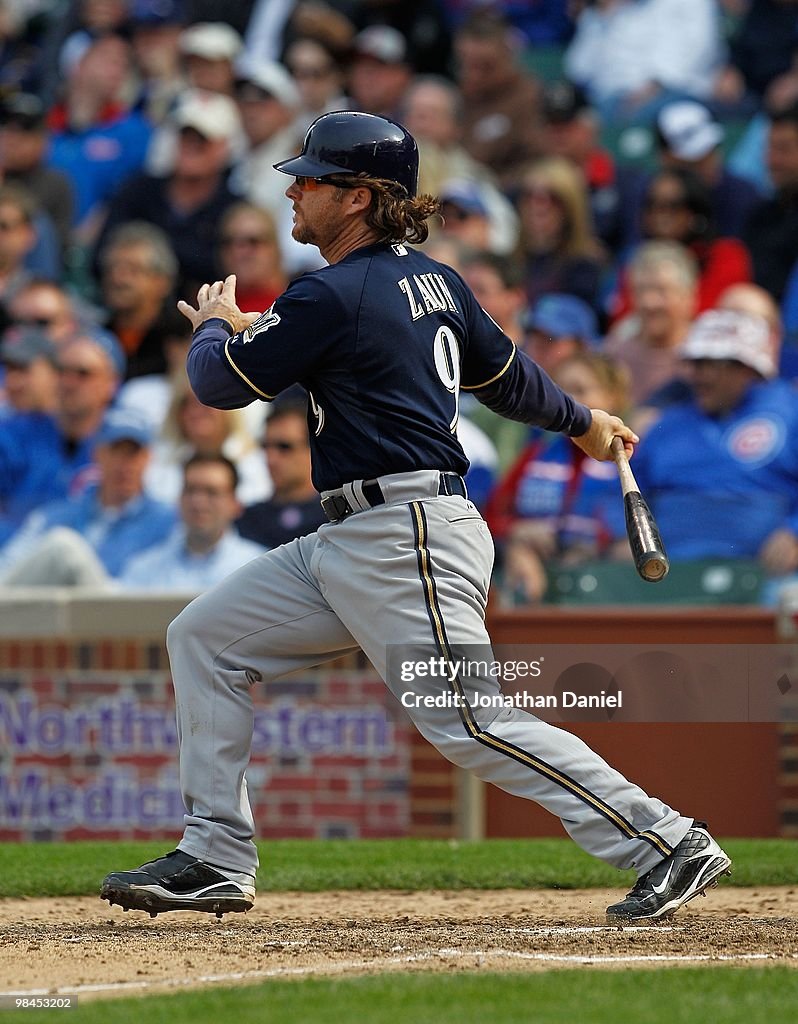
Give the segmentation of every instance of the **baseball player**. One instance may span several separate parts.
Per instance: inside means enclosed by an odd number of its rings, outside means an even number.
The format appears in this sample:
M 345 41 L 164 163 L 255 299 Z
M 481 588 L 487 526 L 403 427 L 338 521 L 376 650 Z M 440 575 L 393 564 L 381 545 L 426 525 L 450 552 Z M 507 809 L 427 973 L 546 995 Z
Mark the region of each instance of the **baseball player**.
M 411 688 L 417 698 L 449 695 L 435 707 L 403 700 L 420 732 L 450 760 L 511 793 L 537 801 L 559 817 L 567 831 L 586 851 L 619 868 L 636 868 L 639 878 L 631 893 L 607 911 L 614 922 L 663 917 L 708 888 L 731 862 L 704 827 L 628 782 L 579 739 L 515 707 L 482 706 L 500 691 L 495 677 L 462 679 L 455 668 L 462 651 L 490 650 L 484 619 L 493 559 L 492 537 L 461 481 L 468 464 L 456 436 L 459 392 L 464 389 L 504 416 L 567 434 L 588 456 L 608 461 L 612 436 L 619 435 L 630 454 L 638 437 L 618 418 L 576 403 L 510 341 L 478 304 L 458 273 L 410 246 L 425 241 L 437 202 L 417 192 L 418 155 L 415 141 L 402 126 L 377 115 L 348 111 L 325 114 L 311 124 L 300 155 L 274 166 L 293 178 L 286 191 L 294 210 L 293 235 L 299 242 L 316 246 L 330 265 L 296 279 L 263 315 L 242 313 L 236 304 L 234 277 L 201 286 L 196 307 L 179 303 L 195 329 L 187 366 L 194 391 L 205 404 L 230 409 L 272 398 L 297 381 L 308 390 L 313 479 L 329 521 L 313 533 L 262 555 L 192 602 L 168 628 L 167 639 L 175 690 L 186 831 L 176 850 L 135 870 L 113 872 L 104 879 L 100 896 L 127 909 L 244 912 L 253 905 L 258 861 L 245 777 L 253 731 L 253 685 L 361 648 L 398 698 Z M 449 670 L 403 682 L 391 655 L 398 647 L 404 664 L 436 656 Z

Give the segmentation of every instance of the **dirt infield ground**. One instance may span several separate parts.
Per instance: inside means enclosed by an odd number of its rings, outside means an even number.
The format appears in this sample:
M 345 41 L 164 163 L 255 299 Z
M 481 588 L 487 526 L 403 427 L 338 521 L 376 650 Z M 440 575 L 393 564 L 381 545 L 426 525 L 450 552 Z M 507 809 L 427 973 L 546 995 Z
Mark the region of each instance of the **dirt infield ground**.
M 228 915 L 221 921 L 198 914 L 166 914 L 154 919 L 88 898 L 0 900 L 0 992 L 79 992 L 82 998 L 141 993 L 217 983 L 253 982 L 270 977 L 367 973 L 390 970 L 537 970 L 585 964 L 614 967 L 714 963 L 798 964 L 798 888 L 743 889 L 726 886 L 692 902 L 664 925 L 641 928 L 606 928 L 603 909 L 619 895 L 614 891 L 569 891 L 351 892 L 263 894 L 249 915 Z

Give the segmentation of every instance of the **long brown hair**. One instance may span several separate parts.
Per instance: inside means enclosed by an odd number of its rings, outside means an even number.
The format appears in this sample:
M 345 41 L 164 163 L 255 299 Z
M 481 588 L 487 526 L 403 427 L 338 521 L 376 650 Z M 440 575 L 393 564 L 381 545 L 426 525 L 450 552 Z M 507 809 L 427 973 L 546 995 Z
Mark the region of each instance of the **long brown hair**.
M 528 165 L 524 170 L 521 182 L 521 191 L 536 186 L 542 187 L 556 198 L 564 214 L 564 226 L 560 249 L 563 255 L 573 257 L 602 258 L 603 248 L 594 233 L 590 209 L 588 192 L 584 177 L 580 170 L 565 158 L 553 156 L 540 159 Z M 526 232 L 523 213 L 521 213 L 522 241 Z
M 429 235 L 429 227 L 426 221 L 440 210 L 440 202 L 428 193 L 409 198 L 403 186 L 391 180 L 373 177 L 362 173 L 339 181 L 334 178 L 325 179 L 330 183 L 342 189 L 353 187 L 353 181 L 368 188 L 372 195 L 372 201 L 366 215 L 366 222 L 379 236 L 382 241 L 406 241 L 413 244 L 423 243 Z

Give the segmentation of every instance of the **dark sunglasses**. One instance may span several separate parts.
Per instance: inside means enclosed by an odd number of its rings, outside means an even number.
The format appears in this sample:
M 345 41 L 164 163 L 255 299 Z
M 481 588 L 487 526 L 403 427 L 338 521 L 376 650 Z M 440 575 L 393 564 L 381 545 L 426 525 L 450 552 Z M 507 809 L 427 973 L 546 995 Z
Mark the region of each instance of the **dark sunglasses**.
M 443 201 L 441 211 L 445 220 L 461 222 L 468 220 L 475 214 L 455 204 Z
M 220 241 L 221 247 L 228 247 L 238 245 L 250 247 L 255 247 L 268 244 L 273 244 L 275 240 L 273 236 L 245 235 L 230 235 L 221 237 Z
M 333 65 L 327 65 L 316 67 L 289 67 L 288 69 L 292 76 L 297 79 L 301 79 L 320 80 L 332 74 L 335 70 Z
M 303 191 L 313 191 L 321 185 L 329 185 L 336 188 L 349 189 L 357 187 L 357 183 L 342 181 L 329 177 L 313 177 L 301 175 L 295 175 L 295 182 L 297 187 Z
M 97 374 L 98 369 L 79 366 L 58 365 L 56 368 L 59 374 L 63 376 L 71 375 L 83 379 L 87 379 Z
M 0 117 L 0 129 L 21 131 L 23 132 L 44 131 L 44 120 L 40 117 L 27 117 L 23 115 L 14 115 L 6 117 Z
M 555 192 L 548 188 L 540 186 L 529 186 L 522 189 L 520 195 L 522 199 L 529 200 L 537 200 L 555 204 L 562 205 L 562 200 Z
M 265 440 L 261 442 L 261 447 L 265 450 L 275 450 L 285 454 L 305 446 L 302 442 L 295 442 L 271 440 Z
M 22 327 L 30 327 L 47 328 L 52 326 L 55 322 L 55 317 L 47 317 L 41 316 L 39 317 L 19 317 L 13 319 L 14 325 Z
M 687 207 L 687 203 L 686 199 L 659 199 L 652 197 L 644 200 L 644 206 L 646 210 L 658 210 L 670 212 L 675 212 L 683 209 Z

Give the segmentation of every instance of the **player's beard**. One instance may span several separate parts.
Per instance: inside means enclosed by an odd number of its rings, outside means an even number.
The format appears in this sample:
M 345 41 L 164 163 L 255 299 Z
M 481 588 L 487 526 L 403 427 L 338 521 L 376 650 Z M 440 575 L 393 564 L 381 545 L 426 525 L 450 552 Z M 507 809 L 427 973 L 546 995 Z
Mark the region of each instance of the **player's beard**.
M 295 222 L 292 229 L 292 236 L 299 244 L 309 244 L 313 245 L 317 244 L 315 233 L 307 223 L 303 223 Z
M 321 251 L 339 236 L 342 226 L 336 203 L 340 204 L 340 198 L 335 197 L 332 204 L 317 204 L 316 209 L 301 212 L 296 208 L 294 215 L 294 222 L 292 228 L 292 237 L 301 244 L 315 245 Z

